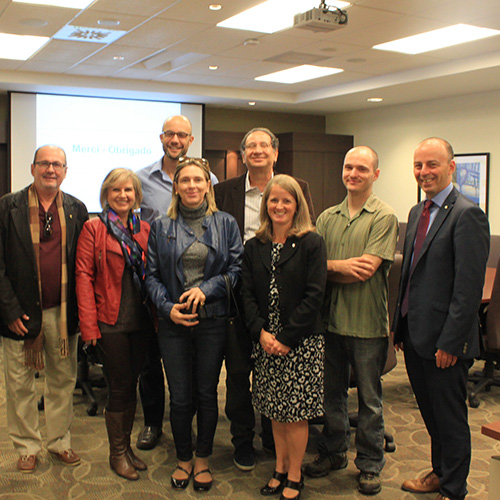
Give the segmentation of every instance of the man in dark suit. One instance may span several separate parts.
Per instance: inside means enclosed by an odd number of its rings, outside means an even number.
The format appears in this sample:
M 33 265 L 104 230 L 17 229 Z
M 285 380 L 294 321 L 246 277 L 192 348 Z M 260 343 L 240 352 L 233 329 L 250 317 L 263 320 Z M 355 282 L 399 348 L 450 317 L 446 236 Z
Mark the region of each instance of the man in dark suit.
M 262 194 L 267 184 L 274 174 L 274 169 L 278 156 L 279 139 L 268 129 L 259 127 L 251 130 L 244 136 L 240 146 L 242 157 L 248 171 L 243 175 L 222 182 L 214 186 L 216 202 L 219 209 L 227 212 L 234 216 L 238 224 L 243 241 L 247 241 L 254 236 L 260 225 L 259 213 Z M 235 448 L 233 461 L 240 470 L 249 471 L 255 467 L 255 457 L 253 445 L 255 418 L 251 400 L 250 385 L 250 376 L 252 369 L 251 353 L 252 346 L 249 334 L 242 327 L 241 334 L 237 339 L 228 339 L 225 360 L 227 374 L 226 385 L 227 390 L 225 412 L 231 423 L 232 442 Z M 270 420 L 261 416 L 263 448 L 274 450 L 274 445 Z M 314 210 L 307 182 L 296 178 L 301 187 L 307 202 L 311 216 L 314 222 Z
M 431 441 L 432 471 L 417 479 L 406 480 L 402 486 L 403 490 L 419 493 L 439 492 L 436 500 L 462 500 L 467 494 L 466 484 L 471 458 L 470 430 L 468 424 L 466 399 L 467 374 L 475 356 L 479 354 L 478 314 L 489 250 L 489 224 L 483 211 L 455 189 L 452 182 L 455 166 L 453 149 L 447 141 L 439 138 L 429 138 L 420 143 L 414 154 L 414 174 L 419 186 L 426 194 L 426 200 L 413 207 L 409 215 L 404 251 L 404 257 L 398 302 L 394 320 L 395 344 L 404 351 L 407 372 Z
M 73 395 L 77 372 L 77 331 L 78 321 L 74 272 L 77 241 L 84 222 L 88 219 L 87 209 L 82 202 L 60 190 L 60 186 L 66 176 L 67 169 L 65 152 L 59 147 L 49 145 L 38 148 L 30 169 L 35 181 L 21 191 L 8 194 L 0 199 L 0 332 L 3 337 L 3 360 L 5 367 L 8 433 L 18 453 L 17 469 L 24 473 L 32 473 L 36 468 L 42 444 L 36 400 L 35 372 L 44 369 L 45 379 L 45 414 L 47 449 L 65 465 L 76 466 L 81 460 L 71 447 L 70 426 L 73 414 Z

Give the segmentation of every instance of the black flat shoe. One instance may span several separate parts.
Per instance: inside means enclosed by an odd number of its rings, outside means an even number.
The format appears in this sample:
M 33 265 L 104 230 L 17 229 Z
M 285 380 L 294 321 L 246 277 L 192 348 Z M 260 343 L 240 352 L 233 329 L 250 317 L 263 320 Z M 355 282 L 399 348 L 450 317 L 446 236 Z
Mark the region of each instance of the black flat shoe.
M 207 482 L 200 482 L 196 480 L 196 477 L 200 475 L 200 474 L 207 473 L 211 474 L 211 470 L 207 468 L 200 471 L 193 475 L 193 486 L 195 491 L 208 491 L 212 488 L 213 480 L 211 480 Z
M 173 488 L 178 489 L 184 489 L 188 486 L 192 472 L 188 472 L 186 469 L 179 465 L 177 465 L 175 470 L 180 470 L 186 474 L 187 478 L 182 479 L 178 479 L 173 477 L 171 477 L 171 484 Z
M 283 489 L 286 488 L 292 489 L 297 491 L 299 493 L 293 497 L 287 497 L 282 493 L 281 492 L 280 500 L 299 500 L 301 495 L 301 491 L 303 490 L 304 486 L 303 476 L 299 482 L 292 481 L 287 479 L 283 486 Z
M 287 473 L 280 473 L 275 470 L 271 478 L 278 480 L 279 484 L 273 487 L 271 487 L 268 482 L 260 491 L 261 495 L 265 496 L 269 496 L 277 494 L 281 492 L 287 479 Z

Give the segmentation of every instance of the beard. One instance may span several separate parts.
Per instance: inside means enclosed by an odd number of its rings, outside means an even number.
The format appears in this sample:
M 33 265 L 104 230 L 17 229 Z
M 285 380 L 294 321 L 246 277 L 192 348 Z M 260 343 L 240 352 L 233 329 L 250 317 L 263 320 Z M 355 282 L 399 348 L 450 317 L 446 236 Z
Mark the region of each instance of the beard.
M 173 160 L 177 160 L 181 157 L 186 156 L 188 148 L 186 147 L 185 147 L 180 150 L 175 154 L 172 154 L 167 146 L 166 146 L 162 149 L 164 149 L 164 153 L 169 159 Z

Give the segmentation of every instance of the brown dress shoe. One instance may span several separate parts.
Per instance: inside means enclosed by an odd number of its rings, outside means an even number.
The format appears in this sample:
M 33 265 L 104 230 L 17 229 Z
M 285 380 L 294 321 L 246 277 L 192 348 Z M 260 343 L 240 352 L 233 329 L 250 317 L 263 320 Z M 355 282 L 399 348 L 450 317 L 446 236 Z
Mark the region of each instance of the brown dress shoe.
M 415 493 L 424 493 L 439 492 L 440 488 L 439 479 L 437 475 L 432 471 L 420 478 L 416 479 L 410 479 L 403 482 L 402 487 L 403 490 Z
M 25 473 L 33 473 L 36 468 L 37 463 L 37 459 L 35 455 L 23 455 L 21 456 L 20 456 L 17 462 L 17 468 L 20 472 Z
M 79 456 L 71 449 L 68 449 L 61 452 L 55 453 L 52 454 L 59 459 L 63 464 L 70 466 L 75 466 L 79 465 L 81 461 Z

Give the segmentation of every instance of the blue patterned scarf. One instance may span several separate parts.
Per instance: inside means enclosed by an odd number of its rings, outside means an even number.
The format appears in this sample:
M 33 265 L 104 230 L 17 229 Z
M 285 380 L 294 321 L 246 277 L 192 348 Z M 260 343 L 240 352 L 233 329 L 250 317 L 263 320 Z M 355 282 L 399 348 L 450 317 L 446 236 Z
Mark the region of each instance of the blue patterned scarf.
M 109 206 L 106 206 L 102 213 L 98 215 L 107 228 L 109 233 L 120 243 L 124 257 L 126 266 L 132 268 L 134 282 L 143 295 L 145 295 L 144 284 L 146 257 L 145 252 L 137 241 L 130 236 L 140 232 L 140 219 L 130 211 L 126 228 L 119 217 Z

